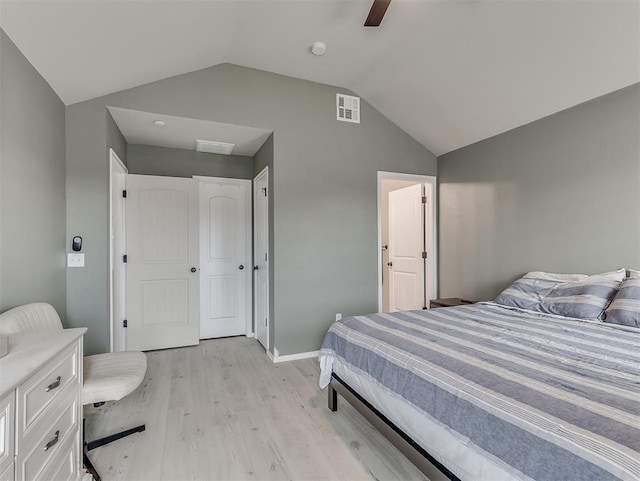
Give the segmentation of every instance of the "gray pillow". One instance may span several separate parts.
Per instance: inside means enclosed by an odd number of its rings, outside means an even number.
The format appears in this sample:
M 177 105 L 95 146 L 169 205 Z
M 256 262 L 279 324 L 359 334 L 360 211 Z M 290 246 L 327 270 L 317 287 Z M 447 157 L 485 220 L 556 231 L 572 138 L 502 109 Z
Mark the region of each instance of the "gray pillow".
M 640 278 L 631 278 L 624 281 L 619 291 L 605 312 L 604 322 L 640 328 Z
M 599 279 L 590 279 L 567 282 L 548 279 L 523 278 L 516 281 L 499 295 L 494 301 L 499 304 L 549 314 L 589 320 L 598 320 L 603 318 L 604 311 L 616 294 L 621 283 L 615 280 Z

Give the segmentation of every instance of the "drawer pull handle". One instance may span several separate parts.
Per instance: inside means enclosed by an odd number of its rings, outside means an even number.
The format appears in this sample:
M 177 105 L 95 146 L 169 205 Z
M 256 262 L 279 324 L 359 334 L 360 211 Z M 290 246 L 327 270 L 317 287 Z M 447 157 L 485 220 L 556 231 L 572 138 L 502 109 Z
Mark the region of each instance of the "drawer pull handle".
M 59 375 L 56 380 L 54 382 L 47 386 L 46 391 L 47 392 L 51 391 L 59 387 L 61 382 L 61 378 Z
M 44 451 L 48 451 L 51 448 L 56 445 L 59 439 L 59 431 L 58 429 L 55 433 L 55 434 L 54 438 L 45 445 Z

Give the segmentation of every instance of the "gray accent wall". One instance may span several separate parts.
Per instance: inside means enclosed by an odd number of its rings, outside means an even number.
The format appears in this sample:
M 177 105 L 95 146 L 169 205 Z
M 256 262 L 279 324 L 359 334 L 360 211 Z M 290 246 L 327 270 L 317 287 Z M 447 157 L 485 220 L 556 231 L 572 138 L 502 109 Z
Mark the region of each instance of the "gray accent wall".
M 107 178 L 105 109 L 109 106 L 264 128 L 273 131 L 272 187 L 273 217 L 273 324 L 275 345 L 281 355 L 317 350 L 326 331 L 338 312 L 348 315 L 375 311 L 377 307 L 377 259 L 376 174 L 378 170 L 434 175 L 437 168 L 435 156 L 363 100 L 361 104 L 361 125 L 336 121 L 335 96 L 337 92 L 351 94 L 343 89 L 229 64 L 223 64 L 75 104 L 67 107 L 67 220 L 67 235 L 84 234 L 87 241 L 87 268 L 74 271 L 68 278 L 68 315 L 72 324 L 90 326 L 85 342 L 88 353 L 108 350 Z
M 107 119 L 107 146 L 113 149 L 120 160 L 127 166 L 127 142 L 114 120 L 110 112 L 107 109 L 106 113 Z M 109 164 L 110 166 L 110 156 L 107 154 Z
M 243 179 L 253 179 L 254 162 L 252 157 L 203 153 L 192 150 L 169 148 L 145 145 L 129 144 L 127 148 L 128 168 L 130 174 L 156 175 L 178 177 L 190 177 L 194 175 Z
M 83 250 L 85 254 L 85 268 L 67 269 L 67 319 L 70 327 L 89 327 L 84 339 L 84 349 L 86 354 L 91 354 L 109 351 L 109 283 L 108 195 L 109 163 L 107 134 L 108 128 L 105 106 L 89 103 L 84 111 L 66 107 L 66 165 L 67 175 L 66 182 L 67 204 L 67 239 L 71 239 L 75 234 L 83 237 Z M 91 118 L 92 122 L 84 122 L 84 115 Z
M 445 297 L 457 296 L 475 299 L 492 299 L 514 279 L 531 270 L 571 273 L 597 273 L 622 267 L 640 268 L 640 84 L 636 84 L 500 135 L 438 157 L 439 193 L 439 248 L 440 296 Z
M 0 31 L 0 312 L 24 303 L 35 302 L 47 302 L 54 305 L 64 322 L 66 311 L 65 286 L 65 132 L 65 105 L 1 29 Z

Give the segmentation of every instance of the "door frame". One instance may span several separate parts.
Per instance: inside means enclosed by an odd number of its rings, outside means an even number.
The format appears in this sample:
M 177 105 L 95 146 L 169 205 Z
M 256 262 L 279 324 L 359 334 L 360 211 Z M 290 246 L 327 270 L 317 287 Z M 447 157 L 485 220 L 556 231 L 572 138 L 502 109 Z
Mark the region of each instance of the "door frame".
M 383 255 L 382 250 L 382 180 L 398 180 L 413 181 L 426 185 L 428 199 L 425 220 L 427 253 L 432 262 L 427 262 L 427 268 L 429 272 L 425 273 L 425 279 L 430 288 L 426 295 L 431 299 L 437 298 L 438 286 L 438 256 L 437 233 L 437 180 L 436 176 L 401 173 L 397 172 L 377 171 L 377 261 L 378 311 L 382 312 L 383 297 L 382 272 Z
M 252 189 L 252 183 L 250 179 L 243 179 L 203 176 L 193 175 L 192 178 L 198 182 L 198 218 L 199 240 L 202 234 L 201 230 L 200 209 L 200 184 L 213 183 L 219 184 L 234 185 L 247 188 L 247 196 L 245 204 L 245 218 L 247 219 L 245 227 L 246 231 L 246 246 L 245 257 L 247 260 L 247 269 L 251 268 L 253 264 L 252 249 L 253 241 L 251 197 Z M 253 294 L 253 287 L 252 276 L 248 276 L 245 282 L 246 296 L 245 307 L 246 311 L 245 334 L 248 337 L 253 337 L 254 333 L 253 328 L 253 312 L 252 308 Z M 199 304 L 200 313 L 199 316 L 199 322 L 204 308 L 203 303 L 205 300 L 200 295 Z M 199 250 L 199 258 L 202 259 L 202 250 L 203 246 L 200 241 Z M 202 275 L 202 270 L 199 268 L 199 276 L 200 286 L 203 282 Z
M 266 176 L 267 186 L 269 182 L 269 167 L 265 166 L 254 178 L 252 183 L 253 191 L 253 264 L 255 266 L 257 257 L 256 250 L 257 249 L 256 236 L 258 228 L 257 210 L 257 203 L 258 195 L 256 186 L 258 181 L 261 181 Z M 270 330 L 270 308 L 269 304 L 271 288 L 270 281 L 271 267 L 271 260 L 269 256 L 266 262 L 268 266 L 268 270 L 266 278 L 267 287 L 266 310 L 267 319 L 266 334 L 266 352 L 269 353 L 271 345 Z M 267 250 L 269 250 L 269 200 L 267 200 L 266 219 L 266 228 Z M 254 305 L 258 298 L 254 296 L 253 311 L 253 325 L 257 327 L 257 310 Z M 254 295 L 257 291 L 257 276 L 254 270 L 253 280 L 254 290 Z M 269 191 L 266 199 L 269 199 Z M 254 327 L 254 333 L 258 332 Z
M 126 339 L 124 327 L 114 318 L 117 316 L 116 307 L 117 302 L 122 308 L 122 312 L 126 313 L 126 267 L 124 262 L 117 262 L 113 255 L 115 236 L 120 234 L 122 245 L 126 248 L 126 212 L 123 196 L 113 197 L 114 179 L 116 175 L 125 175 L 125 188 L 128 169 L 113 149 L 109 147 L 109 161 L 110 165 L 109 176 L 109 297 L 110 341 L 110 352 L 126 350 Z M 119 292 L 114 292 L 113 285 L 116 277 L 120 286 Z

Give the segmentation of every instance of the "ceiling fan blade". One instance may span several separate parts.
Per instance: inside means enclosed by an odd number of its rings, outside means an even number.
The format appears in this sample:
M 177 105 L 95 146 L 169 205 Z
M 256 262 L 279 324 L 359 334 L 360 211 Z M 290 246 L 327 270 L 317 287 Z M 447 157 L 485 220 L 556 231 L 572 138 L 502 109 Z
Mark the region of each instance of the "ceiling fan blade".
M 367 18 L 363 26 L 370 27 L 375 27 L 379 26 L 382 20 L 391 1 L 392 0 L 375 0 L 371 8 Z

